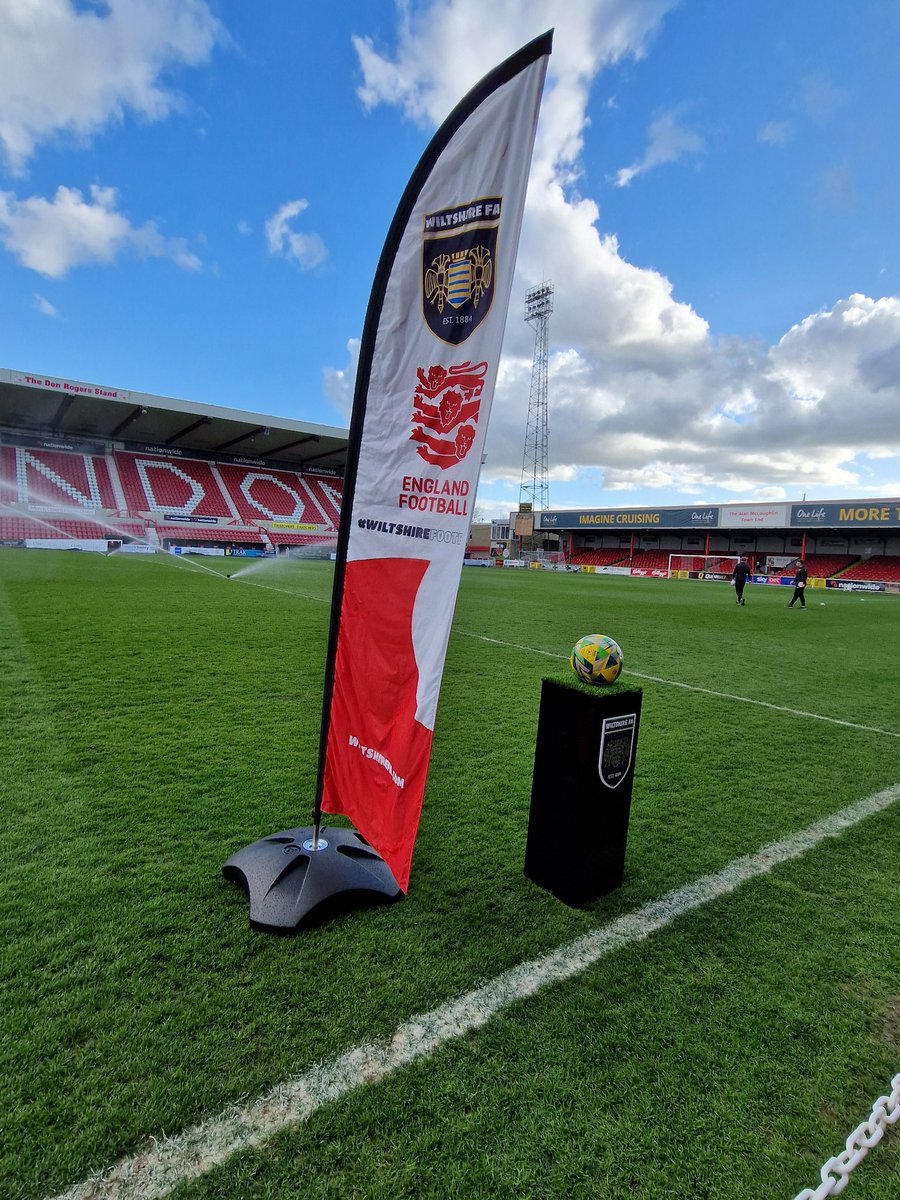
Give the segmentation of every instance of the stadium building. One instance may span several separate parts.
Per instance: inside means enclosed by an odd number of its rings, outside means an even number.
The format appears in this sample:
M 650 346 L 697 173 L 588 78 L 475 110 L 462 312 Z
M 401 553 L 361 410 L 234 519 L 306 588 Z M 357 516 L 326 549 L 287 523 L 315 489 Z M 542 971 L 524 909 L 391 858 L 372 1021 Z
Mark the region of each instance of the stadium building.
M 120 549 L 132 552 L 171 551 L 249 556 L 300 548 L 307 553 L 329 553 L 336 541 L 347 449 L 347 430 L 194 403 L 38 374 L 0 369 L 0 544 L 40 548 Z
M 537 560 L 591 573 L 628 574 L 638 576 L 719 579 L 730 578 L 733 563 L 742 554 L 750 561 L 756 583 L 786 583 L 795 562 L 802 558 L 807 564 L 812 585 L 847 590 L 900 592 L 900 497 L 871 500 L 848 499 L 797 503 L 777 502 L 649 508 L 613 508 L 511 513 L 508 522 L 494 521 L 491 533 L 491 553 L 497 562 L 526 564 Z

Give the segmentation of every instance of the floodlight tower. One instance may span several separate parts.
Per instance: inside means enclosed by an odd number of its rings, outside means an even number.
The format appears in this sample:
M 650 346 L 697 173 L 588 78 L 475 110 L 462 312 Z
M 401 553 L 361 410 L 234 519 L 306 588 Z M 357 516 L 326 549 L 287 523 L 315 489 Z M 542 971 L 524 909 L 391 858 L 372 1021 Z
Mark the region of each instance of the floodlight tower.
M 553 309 L 553 283 L 545 282 L 527 292 L 525 300 L 525 321 L 535 328 L 535 341 L 519 503 L 530 500 L 533 512 L 542 512 L 549 508 L 548 457 L 548 367 L 549 319 Z

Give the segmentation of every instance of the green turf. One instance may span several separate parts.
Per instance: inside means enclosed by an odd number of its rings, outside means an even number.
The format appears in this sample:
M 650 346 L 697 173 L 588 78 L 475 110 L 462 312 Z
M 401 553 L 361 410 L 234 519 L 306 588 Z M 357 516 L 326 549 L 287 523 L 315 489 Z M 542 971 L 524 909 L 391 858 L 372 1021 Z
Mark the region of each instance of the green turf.
M 0 550 L 0 813 L 0 1113 L 0 1197 L 51 1195 L 162 1135 L 176 1133 L 466 990 L 899 780 L 900 738 L 900 694 L 900 599 L 811 592 L 808 612 L 785 611 L 785 589 L 753 587 L 739 609 L 727 585 L 493 570 L 464 570 L 438 716 L 432 764 L 408 898 L 393 906 L 336 920 L 294 938 L 271 938 L 248 929 L 246 900 L 219 872 L 232 851 L 265 834 L 308 821 L 315 771 L 332 568 L 324 562 L 273 564 L 226 582 L 224 562 Z M 787 1198 L 809 1185 L 900 1067 L 900 804 L 826 844 L 496 1018 L 480 1032 L 330 1106 L 257 1152 L 244 1152 L 176 1194 L 183 1197 L 660 1197 Z M 565 678 L 571 643 L 590 631 L 614 635 L 626 654 L 621 687 L 640 685 L 644 700 L 624 887 L 583 910 L 566 908 L 522 876 L 541 678 Z M 887 1199 L 900 1191 L 900 1138 L 894 1129 L 852 1177 L 851 1196 Z M 778 709 L 804 710 L 850 724 L 827 723 Z

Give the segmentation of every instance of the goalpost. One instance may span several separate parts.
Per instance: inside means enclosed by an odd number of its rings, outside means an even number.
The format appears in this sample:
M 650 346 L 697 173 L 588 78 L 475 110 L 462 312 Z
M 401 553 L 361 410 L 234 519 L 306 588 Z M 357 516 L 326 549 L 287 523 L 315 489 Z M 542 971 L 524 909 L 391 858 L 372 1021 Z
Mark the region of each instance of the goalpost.
M 740 560 L 740 555 L 669 554 L 668 569 L 669 578 L 697 578 L 709 580 L 731 580 L 734 568 Z

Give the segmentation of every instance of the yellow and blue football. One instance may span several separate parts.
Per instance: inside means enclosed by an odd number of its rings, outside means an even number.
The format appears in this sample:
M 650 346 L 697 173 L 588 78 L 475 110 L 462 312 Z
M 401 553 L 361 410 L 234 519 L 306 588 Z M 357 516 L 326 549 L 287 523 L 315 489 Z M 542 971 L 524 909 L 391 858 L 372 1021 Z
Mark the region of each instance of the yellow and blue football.
M 610 637 L 600 634 L 592 634 L 581 638 L 574 646 L 569 661 L 571 669 L 581 682 L 594 685 L 607 685 L 615 682 L 621 672 L 623 665 L 623 653 L 617 642 Z

